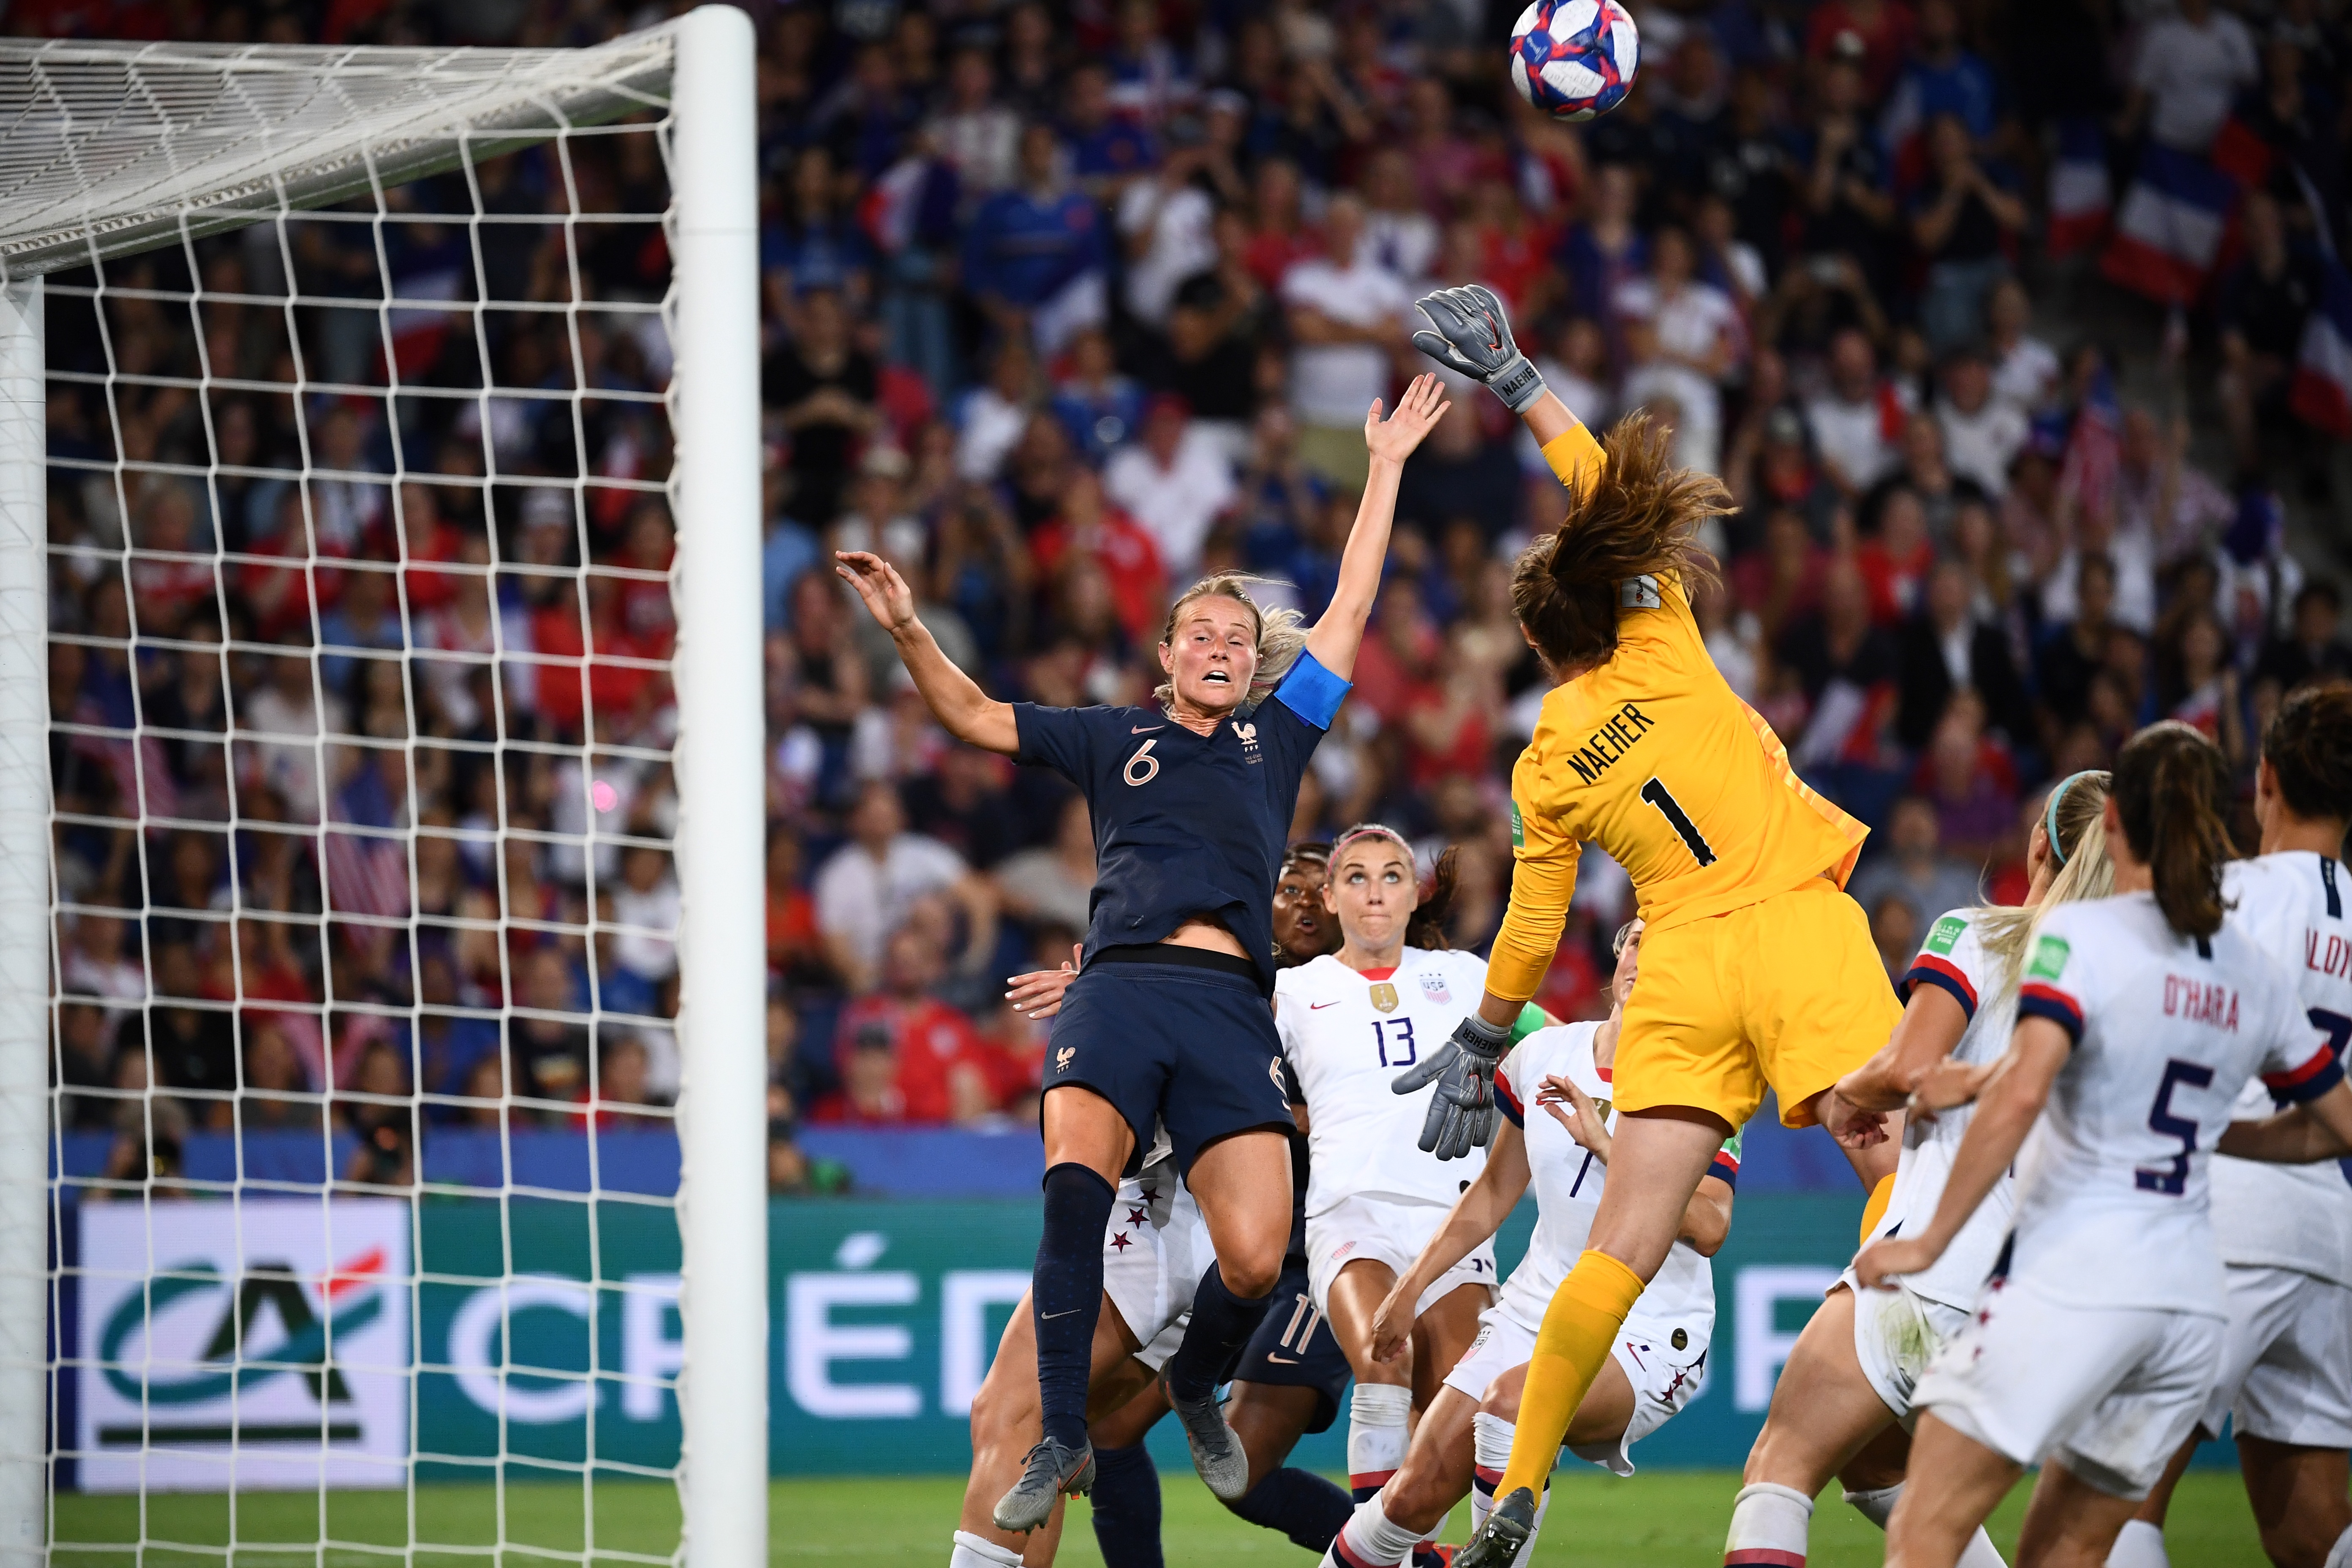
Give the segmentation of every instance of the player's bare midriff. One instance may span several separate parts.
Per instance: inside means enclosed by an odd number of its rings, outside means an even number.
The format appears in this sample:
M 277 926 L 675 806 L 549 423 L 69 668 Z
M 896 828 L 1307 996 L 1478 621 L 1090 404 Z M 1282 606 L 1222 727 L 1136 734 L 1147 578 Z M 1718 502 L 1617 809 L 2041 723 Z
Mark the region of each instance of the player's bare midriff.
M 1191 916 L 1172 932 L 1160 940 L 1163 944 L 1202 949 L 1223 952 L 1246 959 L 1249 955 L 1239 940 L 1220 921 L 1209 916 Z

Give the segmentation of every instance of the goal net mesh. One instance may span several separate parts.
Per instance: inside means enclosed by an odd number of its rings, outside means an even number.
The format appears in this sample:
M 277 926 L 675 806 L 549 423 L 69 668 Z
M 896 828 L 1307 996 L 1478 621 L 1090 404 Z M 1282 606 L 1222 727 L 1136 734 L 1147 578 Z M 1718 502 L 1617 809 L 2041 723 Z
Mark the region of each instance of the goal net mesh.
M 50 1531 L 55 1562 L 660 1560 L 678 1556 L 677 1009 L 673 552 L 670 37 L 660 31 L 577 52 L 0 45 L 0 275 L 45 279 L 50 816 L 55 956 L 50 1078 Z

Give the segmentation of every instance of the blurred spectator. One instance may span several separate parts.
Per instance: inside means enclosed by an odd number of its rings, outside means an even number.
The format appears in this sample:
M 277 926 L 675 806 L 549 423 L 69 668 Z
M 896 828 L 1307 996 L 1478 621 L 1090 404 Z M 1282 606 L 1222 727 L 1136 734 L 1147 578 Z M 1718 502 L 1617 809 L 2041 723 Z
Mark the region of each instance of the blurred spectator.
M 903 813 L 895 787 L 877 781 L 862 787 L 845 822 L 851 839 L 819 868 L 813 889 L 817 925 L 828 949 L 833 966 L 855 993 L 871 990 L 876 985 L 887 934 L 902 926 L 916 901 L 937 894 L 950 897 L 961 909 L 967 921 L 967 963 L 983 962 L 994 946 L 996 900 L 959 856 L 936 841 L 905 831 Z
M 2236 16 L 2204 0 L 2178 0 L 2176 12 L 2147 21 L 2131 66 L 2121 121 L 2127 129 L 2143 129 L 2155 142 L 2187 153 L 2203 154 L 2221 128 L 2239 90 L 2258 79 L 2259 66 L 2251 32 Z
M 1869 912 L 1872 937 L 1890 982 L 1898 982 L 1907 971 L 1920 943 L 1922 917 L 1907 898 L 1899 892 L 1888 892 L 1865 907 Z
M 1357 197 L 1337 195 L 1326 212 L 1324 255 L 1291 264 L 1279 284 L 1293 340 L 1291 400 L 1300 423 L 1298 451 L 1306 466 L 1337 483 L 1360 489 L 1368 468 L 1361 427 L 1370 403 L 1386 395 L 1391 376 L 1391 357 L 1404 346 L 1403 319 L 1412 300 L 1402 281 L 1380 264 L 1363 240 L 1364 208 Z
M 1965 344 L 1946 356 L 1939 377 L 1940 395 L 1934 410 L 1947 460 L 1955 474 L 1978 485 L 1986 494 L 1998 500 L 2008 488 L 2010 466 L 2029 437 L 2030 424 L 2022 408 L 1995 397 L 1990 367 L 1979 348 Z
M 1066 184 L 1054 131 L 1044 123 L 1031 123 L 1022 132 L 1018 184 L 983 202 L 967 231 L 962 254 L 962 284 L 996 332 L 1005 337 L 1026 337 L 1042 354 L 1057 354 L 1075 331 L 1102 321 L 1106 310 L 1105 269 L 1109 260 L 1101 214 L 1093 198 Z
M 1908 413 L 1897 386 L 1878 375 L 1875 355 L 1866 334 L 1851 327 L 1838 333 L 1830 343 L 1827 385 L 1822 395 L 1806 403 L 1805 415 L 1811 438 L 1832 481 L 1848 495 L 1859 494 L 1895 465 L 1896 444 Z
M 1172 577 L 1185 580 L 1194 575 L 1211 525 L 1234 503 L 1236 495 L 1234 471 L 1223 443 L 1193 423 L 1189 406 L 1180 398 L 1165 393 L 1152 399 L 1145 415 L 1139 440 L 1113 455 L 1105 469 L 1102 482 L 1108 497 L 1150 533 L 1161 562 Z
M 1085 459 L 1097 466 L 1137 437 L 1142 423 L 1143 394 L 1136 383 L 1118 371 L 1108 333 L 1099 327 L 1087 327 L 1073 334 L 1067 353 L 1068 372 L 1057 384 L 1049 406 L 1069 434 L 1073 446 Z
M 1934 803 L 1916 795 L 1905 795 L 1894 804 L 1886 828 L 1885 847 L 1853 875 L 1847 890 L 1866 910 L 1876 910 L 1887 898 L 1899 899 L 1916 919 L 1931 920 L 1945 912 L 1981 902 L 1978 870 L 1941 852 L 1938 814 Z
M 1064 805 L 1053 844 L 1028 848 L 1005 858 L 991 872 L 1007 912 L 1024 922 L 1045 923 L 1084 931 L 1090 922 L 1092 892 L 1097 876 L 1096 846 L 1088 812 L 1083 799 L 1074 796 Z
M 2294 598 L 2290 633 L 2266 646 L 2255 671 L 2255 679 L 2275 682 L 2282 695 L 2308 681 L 2352 678 L 2352 649 L 2340 637 L 2341 595 L 2334 582 L 2315 580 L 2307 583 Z
M 928 994 L 942 975 L 941 959 L 919 930 L 896 931 L 888 942 L 880 992 L 854 1001 L 841 1016 L 843 1089 L 818 1101 L 810 1113 L 814 1121 L 937 1123 L 974 1121 L 989 1115 L 1010 1087 L 1000 1054 L 986 1042 L 967 1016 Z
M 1993 395 L 2030 415 L 2042 409 L 2055 395 L 2061 365 L 2053 349 L 2029 331 L 2032 305 L 2022 284 L 2011 278 L 1995 287 L 1988 303 L 1993 370 Z
M 1970 689 L 1983 701 L 1990 723 L 2017 744 L 2035 743 L 2024 686 L 2011 661 L 2009 640 L 2001 629 L 1974 617 L 1968 569 L 1957 560 L 1938 563 L 1928 576 L 1921 609 L 1905 624 L 1900 636 L 1900 700 L 1895 731 L 1905 746 L 1916 750 L 1927 743 L 1956 690 Z
M 874 402 L 879 384 L 873 360 L 854 347 L 842 298 L 835 289 L 816 289 L 801 297 L 797 311 L 801 325 L 796 340 L 770 353 L 761 368 L 761 398 L 791 437 L 792 508 L 797 520 L 818 528 L 831 521 L 838 510 L 856 443 L 877 431 L 880 417 Z
M 2266 191 L 2249 191 L 2238 215 L 2244 250 L 2220 279 L 2215 310 L 2221 326 L 2221 374 L 2218 388 L 2223 416 L 2240 465 L 2253 465 L 2259 458 L 2258 431 L 2281 420 L 2307 321 L 2319 298 L 2319 279 L 2311 258 L 2291 248 L 2278 205 Z
M 1920 305 L 1920 322 L 1930 349 L 1942 352 L 1970 339 L 1981 330 L 1984 301 L 2009 268 L 2007 247 L 2030 221 L 2026 205 L 1978 161 L 1969 126 L 1958 111 L 1937 112 L 1926 125 L 1928 174 L 1912 200 L 1912 239 L 1929 262 L 1927 289 Z

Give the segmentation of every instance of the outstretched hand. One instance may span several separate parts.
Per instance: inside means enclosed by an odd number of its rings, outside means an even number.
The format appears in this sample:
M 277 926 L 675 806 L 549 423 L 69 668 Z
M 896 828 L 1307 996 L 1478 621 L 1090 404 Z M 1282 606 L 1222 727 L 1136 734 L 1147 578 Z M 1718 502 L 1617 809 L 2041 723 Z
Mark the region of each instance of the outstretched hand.
M 1425 373 L 1414 379 L 1399 399 L 1394 414 L 1383 420 L 1381 400 L 1375 399 L 1367 414 L 1365 437 L 1371 458 L 1402 463 L 1414 451 L 1452 405 L 1444 396 L 1443 385 L 1434 373 Z
M 1925 1239 L 1889 1237 L 1871 1243 L 1861 1251 L 1853 1264 L 1857 1279 L 1865 1289 L 1893 1289 L 1898 1277 L 1920 1272 L 1937 1261 L 1941 1250 L 1930 1247 Z
M 836 574 L 852 585 L 876 621 L 886 630 L 896 632 L 916 622 L 913 592 L 894 566 L 873 552 L 860 551 L 836 552 Z
M 1055 970 L 1034 971 L 1011 977 L 1004 994 L 1015 1012 L 1040 1021 L 1057 1016 L 1065 994 L 1075 979 L 1082 955 L 1081 944 L 1073 944 L 1071 959 Z
M 1947 1058 L 1927 1068 L 1916 1081 L 1906 1109 L 1910 1121 L 1923 1124 L 1932 1122 L 1940 1112 L 1974 1102 L 1999 1063 L 1972 1064 Z

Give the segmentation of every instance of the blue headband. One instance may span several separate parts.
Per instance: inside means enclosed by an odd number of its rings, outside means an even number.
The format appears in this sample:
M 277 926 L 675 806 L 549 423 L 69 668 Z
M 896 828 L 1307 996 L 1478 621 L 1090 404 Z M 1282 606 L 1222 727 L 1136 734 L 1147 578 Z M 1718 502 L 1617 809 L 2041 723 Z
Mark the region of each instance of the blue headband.
M 2068 790 L 2078 781 L 2090 775 L 2098 770 L 2084 770 L 2068 776 L 2053 788 L 2045 811 L 2043 826 L 2052 853 L 2062 869 L 2066 863 L 2067 857 L 2061 844 L 2058 827 L 2058 812 L 2061 802 Z

